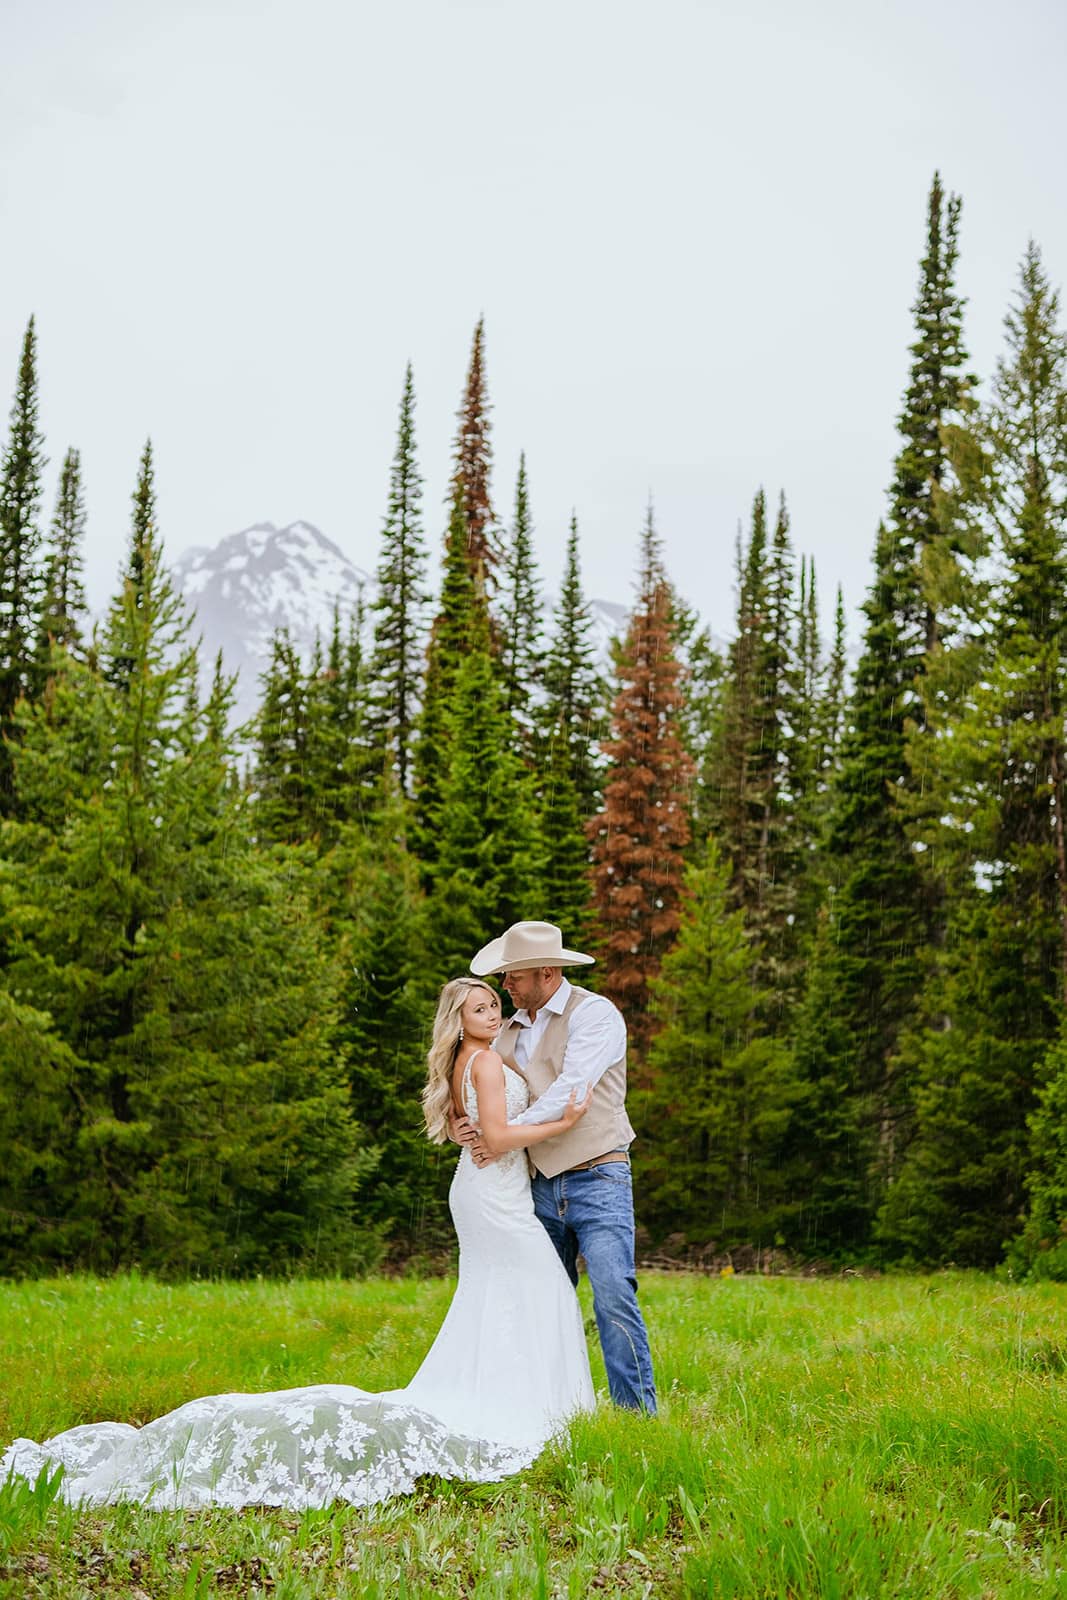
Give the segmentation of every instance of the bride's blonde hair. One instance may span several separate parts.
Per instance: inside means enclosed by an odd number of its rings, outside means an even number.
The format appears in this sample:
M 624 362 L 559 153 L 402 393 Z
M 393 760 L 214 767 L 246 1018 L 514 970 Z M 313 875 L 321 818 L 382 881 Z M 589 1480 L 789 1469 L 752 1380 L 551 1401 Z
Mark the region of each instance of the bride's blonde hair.
M 427 1081 L 422 1094 L 422 1101 L 426 1133 L 431 1142 L 442 1143 L 447 1139 L 447 1121 L 452 1101 L 451 1078 L 461 1034 L 461 1011 L 470 993 L 477 989 L 483 989 L 496 999 L 495 991 L 487 984 L 473 977 L 459 977 L 446 983 L 440 994 L 433 1026 L 432 1042 L 427 1057 Z

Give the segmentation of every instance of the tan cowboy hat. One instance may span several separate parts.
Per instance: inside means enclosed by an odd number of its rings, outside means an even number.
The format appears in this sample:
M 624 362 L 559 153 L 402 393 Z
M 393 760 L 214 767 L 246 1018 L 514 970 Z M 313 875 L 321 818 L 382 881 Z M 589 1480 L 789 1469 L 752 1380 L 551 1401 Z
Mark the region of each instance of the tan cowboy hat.
M 470 962 L 470 971 L 480 977 L 495 973 L 567 965 L 585 965 L 594 963 L 595 957 L 563 948 L 561 930 L 548 922 L 524 921 L 510 926 L 502 936 L 485 945 Z

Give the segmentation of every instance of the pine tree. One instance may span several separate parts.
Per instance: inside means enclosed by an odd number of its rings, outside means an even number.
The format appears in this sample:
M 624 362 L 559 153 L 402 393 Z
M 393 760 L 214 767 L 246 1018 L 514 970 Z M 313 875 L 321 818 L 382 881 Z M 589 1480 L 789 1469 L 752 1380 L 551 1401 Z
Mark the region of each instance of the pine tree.
M 732 872 L 731 903 L 742 912 L 756 953 L 760 986 L 778 1013 L 792 1001 L 797 977 L 797 932 L 795 916 L 798 871 L 802 862 L 796 787 L 797 666 L 792 651 L 796 626 L 793 561 L 786 504 L 782 497 L 772 540 L 768 542 L 765 497 L 761 489 L 755 497 L 748 549 L 738 551 L 739 582 L 736 636 L 730 649 L 718 731 L 707 762 L 707 811 Z
M 426 643 L 426 609 L 431 598 L 425 587 L 426 556 L 421 519 L 422 479 L 417 467 L 415 448 L 413 372 L 410 363 L 406 370 L 395 453 L 390 480 L 389 504 L 382 534 L 382 552 L 377 571 L 378 595 L 372 608 L 377 613 L 369 674 L 372 687 L 369 734 L 382 752 L 390 750 L 402 793 L 409 793 L 413 776 L 413 749 Z
M 78 1068 L 75 1056 L 55 1033 L 50 1016 L 18 1002 L 7 990 L 0 988 L 0 1145 L 5 1155 L 0 1170 L 0 1270 L 14 1274 L 63 1259 L 71 1252 L 67 1218 L 77 1194 L 77 1176 L 70 1158 L 77 1137 L 76 1100 L 72 1089 Z
M 899 546 L 898 623 L 905 654 L 904 668 L 913 690 L 903 769 L 893 780 L 895 802 L 907 814 L 910 836 L 920 838 L 938 825 L 931 776 L 940 762 L 937 732 L 952 720 L 954 704 L 975 667 L 975 614 L 981 605 L 976 565 L 984 553 L 984 538 L 971 506 L 975 468 L 973 378 L 964 371 L 967 355 L 963 342 L 963 302 L 955 287 L 961 200 L 945 195 L 936 173 L 929 196 L 926 253 L 921 263 L 919 292 L 914 308 L 917 337 L 911 348 L 913 360 L 899 426 L 902 438 L 890 491 L 890 525 Z M 947 886 L 940 877 L 940 852 L 926 852 L 921 863 L 921 899 L 916 903 L 917 937 L 933 949 L 944 941 Z M 908 1135 L 907 1114 L 890 1142 L 894 1151 Z
M 571 749 L 566 727 L 561 723 L 554 738 L 549 739 L 546 761 L 541 776 L 539 819 L 542 867 L 541 872 L 542 908 L 539 916 L 564 930 L 567 941 L 580 947 L 593 938 L 592 895 L 589 849 L 582 811 L 582 800 L 573 775 Z
M 216 654 L 210 691 L 203 712 L 203 722 L 206 736 L 213 744 L 221 759 L 229 746 L 228 730 L 230 714 L 235 696 L 236 676 L 225 674 L 223 653 L 220 648 Z M 236 793 L 240 788 L 235 769 L 231 774 L 231 786 Z
M 789 1128 L 782 1162 L 797 1173 L 796 1191 L 800 1204 L 786 1235 L 788 1243 L 806 1254 L 853 1259 L 866 1248 L 872 1217 L 881 1195 L 874 1156 L 876 1108 L 872 1086 L 859 1077 L 861 1062 L 852 1030 L 857 1006 L 856 966 L 850 966 L 847 936 L 836 915 L 837 903 L 832 893 L 819 913 L 807 967 L 807 986 L 792 1032 L 794 1071 L 803 1088 L 803 1116 Z M 853 907 L 847 907 L 850 928 L 857 921 Z
M 270 663 L 262 679 L 263 691 L 256 723 L 256 757 L 253 781 L 255 793 L 257 834 L 261 840 L 292 844 L 310 837 L 312 804 L 307 744 L 306 686 L 298 654 L 286 629 L 279 629 L 272 639 Z
M 816 784 L 822 756 L 819 723 L 823 671 L 816 578 L 814 562 L 801 555 L 794 654 L 795 677 L 790 750 L 791 786 L 798 798 L 807 798 Z
M 787 756 L 789 789 L 794 821 L 794 858 L 792 876 L 795 946 L 802 949 L 812 934 L 825 889 L 819 869 L 821 812 L 825 791 L 822 738 L 824 668 L 822 659 L 815 565 L 802 555 L 801 560 L 794 654 L 794 682 L 789 717 Z
M 846 620 L 842 588 L 839 583 L 836 594 L 833 643 L 826 667 L 825 684 L 820 702 L 817 722 L 820 782 L 825 792 L 829 791 L 837 769 L 844 730 L 846 703 L 846 677 L 847 667 Z
M 926 249 L 920 268 L 911 372 L 900 422 L 901 441 L 890 491 L 890 514 L 876 541 L 874 582 L 865 607 L 867 623 L 827 836 L 835 877 L 830 923 L 808 975 L 807 1015 L 800 1018 L 797 1059 L 810 1082 L 830 1083 L 839 1121 L 828 1120 L 809 1154 L 838 1195 L 862 1195 L 870 1216 L 896 1175 L 912 1123 L 911 1086 L 897 1051 L 904 1030 L 912 1024 L 930 949 L 941 936 L 943 887 L 911 841 L 929 815 L 927 784 L 915 767 L 937 759 L 933 741 L 919 754 L 936 705 L 938 678 L 928 687 L 922 682 L 935 653 L 947 654 L 957 642 L 961 553 L 974 554 L 957 477 L 958 445 L 968 429 L 970 380 L 963 371 L 962 302 L 954 286 L 960 202 L 947 198 L 936 175 L 929 196 Z M 836 1215 L 828 1207 L 820 1220 L 826 1238 L 839 1245 L 861 1244 L 851 1199 Z M 838 1019 L 836 1052 L 818 1046 L 816 1006 Z M 841 1158 L 851 1163 L 849 1172 L 833 1171 L 826 1165 Z
M 541 606 L 534 554 L 525 455 L 521 454 L 516 487 L 515 512 L 510 541 L 504 555 L 500 604 L 497 611 L 500 636 L 500 661 L 507 709 L 517 724 L 523 754 L 532 759 L 534 744 L 534 690 L 540 679 L 541 659 Z
M 444 717 L 446 758 L 435 820 L 436 844 L 429 909 L 429 948 L 440 982 L 468 970 L 471 955 L 485 942 L 485 929 L 502 928 L 531 916 L 531 908 L 541 901 L 541 851 L 531 777 L 514 750 L 515 742 L 485 623 L 470 639 L 470 649 L 460 664 Z
M 799 756 L 796 746 L 798 664 L 793 655 L 793 637 L 797 622 L 794 588 L 795 575 L 785 494 L 781 494 L 767 573 L 767 623 L 761 656 L 759 700 L 764 710 L 764 749 L 751 752 L 751 766 L 756 776 L 754 795 L 760 803 L 756 893 L 749 914 L 749 928 L 760 952 L 761 979 L 771 991 L 775 1007 L 792 1009 L 798 975 L 796 911 L 798 883 L 803 862 L 798 834 L 796 769 Z M 810 611 L 805 623 L 811 625 Z
M 699 855 L 707 838 L 713 831 L 716 815 L 716 758 L 722 746 L 724 709 L 729 683 L 727 658 L 717 647 L 707 626 L 703 625 L 695 609 L 687 606 L 676 597 L 679 656 L 685 670 L 687 685 L 681 718 L 683 744 L 691 760 L 693 775 L 690 798 L 692 833 L 692 857 Z
M 568 768 L 583 819 L 590 817 L 599 806 L 601 773 L 594 752 L 607 727 L 607 688 L 597 668 L 590 636 L 592 623 L 581 585 L 578 524 L 576 516 L 572 514 L 566 552 L 563 584 L 553 620 L 550 643 L 545 656 L 543 676 L 544 695 L 540 715 L 543 744 L 550 745 L 562 734 L 566 742 Z
M 38 521 L 42 494 L 42 474 L 46 462 L 43 437 L 38 426 L 39 412 L 35 320 L 31 317 L 24 336 L 10 421 L 10 434 L 0 465 L 0 815 L 11 813 L 11 756 L 8 743 L 14 736 L 15 708 L 20 697 L 34 690 L 36 675 L 37 630 L 43 592 L 43 576 L 39 561 L 41 534 Z
M 44 570 L 44 596 L 40 621 L 38 651 L 42 664 L 46 668 L 50 648 L 54 645 L 73 652 L 83 648 L 84 627 L 88 609 L 84 586 L 82 550 L 85 532 L 86 517 L 79 451 L 72 448 L 67 453 L 62 466 L 48 554 Z
M 605 787 L 603 809 L 588 825 L 593 847 L 595 900 L 603 959 L 600 986 L 626 1014 L 631 1038 L 640 1053 L 647 1045 L 653 1027 L 648 1007 L 649 986 L 678 930 L 683 853 L 689 840 L 687 796 L 692 767 L 680 738 L 681 672 L 674 651 L 674 609 L 650 506 L 642 538 L 638 599 L 618 663 L 618 687 L 612 711 L 612 739 L 604 745 L 611 762 Z
M 1002 553 L 1004 582 L 972 615 L 973 643 L 927 669 L 928 728 L 936 735 L 937 763 L 927 762 L 921 841 L 938 859 L 940 877 L 949 889 L 946 938 L 934 951 L 931 978 L 917 1027 L 901 1048 L 915 1078 L 915 1132 L 879 1223 L 882 1237 L 902 1254 L 987 1265 L 996 1260 L 1023 1207 L 1028 1155 L 1027 1123 L 1042 1076 L 1044 1058 L 1059 1029 L 1067 954 L 1067 845 L 1064 834 L 1067 756 L 1063 686 L 1067 663 L 1067 341 L 1057 325 L 1058 305 L 1032 244 L 1023 263 L 1018 303 L 1006 319 L 1009 347 L 996 372 L 986 441 L 996 469 L 992 505 Z
M 783 1138 L 800 1096 L 786 1048 L 768 1035 L 760 1016 L 766 1009 L 754 980 L 754 963 L 742 913 L 729 908 L 729 869 L 720 862 L 714 843 L 708 840 L 686 869 L 677 944 L 665 955 L 660 975 L 652 980 L 653 1014 L 659 1026 L 649 1050 L 652 1089 L 639 1100 L 639 1171 L 643 1192 L 642 1216 L 655 1234 L 684 1234 L 690 1243 L 714 1243 L 721 1248 L 746 1243 L 773 1244 L 790 1202 L 779 1158 Z
M 825 660 L 820 639 L 814 563 L 808 562 L 802 577 L 802 609 L 807 615 L 798 630 L 797 653 L 799 688 L 792 714 L 794 719 L 789 758 L 790 781 L 796 814 L 798 863 L 795 886 L 797 948 L 809 958 L 833 878 L 833 865 L 827 845 L 827 831 L 837 784 L 845 715 L 846 627 L 843 597 L 839 584 L 836 595 L 833 643 Z
M 418 855 L 429 865 L 434 857 L 437 814 L 440 807 L 447 760 L 448 721 L 459 670 L 475 639 L 488 634 L 489 622 L 485 592 L 472 573 L 467 557 L 467 522 L 462 500 L 458 492 L 453 500 L 439 606 L 431 632 L 414 763 Z
M 304 690 L 306 776 L 309 837 L 314 837 L 321 851 L 331 847 L 346 822 L 368 817 L 376 802 L 376 771 L 381 769 L 369 735 L 370 703 L 362 641 L 364 613 L 361 594 L 349 622 L 347 640 L 342 640 L 339 610 L 335 607 L 327 659 L 323 662 L 320 642 L 316 642 L 315 656 Z
M 816 1219 L 823 1248 L 859 1247 L 894 1163 L 897 1122 L 908 1106 L 896 1069 L 895 1052 L 901 1030 L 910 1022 L 923 976 L 922 884 L 901 811 L 889 787 L 905 772 L 905 721 L 915 708 L 915 694 L 900 617 L 899 588 L 911 576 L 899 542 L 884 525 L 879 531 L 875 579 L 864 606 L 867 624 L 826 839 L 833 875 L 827 923 L 809 963 L 807 990 L 798 1022 L 796 1057 L 806 1081 L 816 1086 L 827 1111 L 807 1143 L 811 1166 L 826 1197 Z M 863 1213 L 857 1212 L 856 1195 L 863 1198 Z
M 762 488 L 754 499 L 748 547 L 742 546 L 739 532 L 736 556 L 738 597 L 735 634 L 729 649 L 718 736 L 708 757 L 709 805 L 713 828 L 731 870 L 732 902 L 736 908 L 748 907 L 759 897 L 759 839 L 763 824 L 767 786 L 765 753 L 768 745 L 768 710 L 763 700 L 768 681 L 765 668 L 767 618 L 769 614 L 767 559 L 766 501 Z
M 495 593 L 498 567 L 501 559 L 500 539 L 492 504 L 490 487 L 492 458 L 490 435 L 490 410 L 484 356 L 484 319 L 480 318 L 475 329 L 463 399 L 459 413 L 453 460 L 452 499 L 458 498 L 465 517 L 467 561 L 473 581 L 490 597 Z
M 1037 1278 L 1067 1281 L 1067 1050 L 1061 1037 L 1043 1063 L 1041 1087 L 1029 1123 L 1028 1213 L 1022 1231 L 1010 1248 L 1009 1263 L 1016 1272 Z
M 700 830 L 698 826 L 707 800 L 701 789 L 706 781 L 708 758 L 720 725 L 725 669 L 725 660 L 714 644 L 710 630 L 701 620 L 699 613 L 675 592 L 673 596 L 676 651 L 686 677 L 686 692 L 681 710 L 680 729 L 684 746 L 691 760 L 695 777 L 691 806 L 694 822 L 694 851 L 700 852 L 709 829 Z
M 955 286 L 961 201 L 958 196 L 946 196 L 936 172 L 928 199 L 926 254 L 921 261 L 919 293 L 913 310 L 917 337 L 911 348 L 913 360 L 899 424 L 902 440 L 890 489 L 890 522 L 899 541 L 910 580 L 900 596 L 902 622 L 915 674 L 922 672 L 925 656 L 946 639 L 946 620 L 933 601 L 956 551 L 951 431 L 964 419 L 973 382 L 964 372 L 967 356 L 963 341 L 963 302 Z
M 58 652 L 47 698 L 21 708 L 15 772 L 20 819 L 3 830 L 8 866 L 3 911 L 9 982 L 21 1005 L 50 1016 L 65 1057 L 74 1138 L 50 1187 L 63 1231 L 46 1233 L 29 1254 L 98 1270 L 136 1263 L 164 1273 L 286 1271 L 314 1263 L 327 1270 L 360 1264 L 360 1241 L 352 1226 L 352 1197 L 360 1175 L 360 1154 L 349 1116 L 344 1070 L 329 1035 L 339 999 L 339 972 L 310 903 L 308 862 L 289 850 L 282 859 L 254 848 L 249 804 L 230 780 L 231 749 L 218 736 L 226 723 L 225 684 L 199 708 L 188 619 L 166 573 L 145 490 L 150 478 L 143 460 L 126 572 L 103 631 L 101 672 Z
M 106 675 L 112 683 L 128 692 L 138 692 L 134 676 L 139 663 L 133 652 L 135 638 L 141 631 L 141 614 L 146 602 L 146 588 L 153 566 L 161 572 L 157 522 L 155 483 L 152 444 L 147 440 L 142 454 L 133 501 L 132 529 L 121 594 L 111 609 L 104 656 Z M 160 632 L 170 628 L 180 609 L 180 603 L 167 581 L 162 583 Z
M 374 1169 L 357 1198 L 359 1226 L 373 1231 L 395 1256 L 431 1255 L 445 1246 L 450 1225 L 446 1195 L 454 1164 L 445 1151 L 439 1160 L 424 1135 L 420 1097 L 425 1078 L 426 1026 L 433 1009 L 434 985 L 426 945 L 425 906 L 418 885 L 417 862 L 408 847 L 407 809 L 393 778 L 386 774 L 377 807 L 368 820 L 347 824 L 323 865 L 332 904 L 333 932 L 343 952 L 346 977 L 343 1013 L 336 1036 L 339 1051 L 347 1061 L 353 1113 L 364 1140 L 374 1152 Z

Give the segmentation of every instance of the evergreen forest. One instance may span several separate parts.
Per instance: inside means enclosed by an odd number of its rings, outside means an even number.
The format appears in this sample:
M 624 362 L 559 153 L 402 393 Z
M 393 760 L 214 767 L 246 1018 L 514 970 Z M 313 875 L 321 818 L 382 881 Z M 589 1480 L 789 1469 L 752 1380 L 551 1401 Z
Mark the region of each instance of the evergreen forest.
M 736 622 L 723 652 L 671 582 L 653 509 L 634 508 L 634 608 L 607 675 L 594 649 L 575 517 L 558 602 L 547 607 L 536 558 L 535 485 L 522 458 L 513 490 L 495 484 L 485 328 L 476 326 L 458 412 L 448 504 L 440 518 L 424 506 L 413 369 L 405 372 L 369 614 L 339 615 L 309 661 L 278 631 L 252 725 L 232 728 L 233 682 L 198 660 L 196 619 L 167 574 L 151 442 L 135 464 L 125 566 L 105 616 L 90 620 L 83 581 L 86 499 L 79 449 L 65 450 L 54 508 L 45 506 L 36 322 L 26 327 L 0 466 L 0 1274 L 136 1268 L 165 1277 L 346 1273 L 441 1265 L 452 1247 L 446 1195 L 456 1152 L 425 1141 L 419 1100 L 436 994 L 483 943 L 519 918 L 547 919 L 599 959 L 590 980 L 627 1018 L 640 1253 L 661 1258 L 991 1267 L 1067 1279 L 1067 343 L 1058 296 L 1035 242 L 1025 246 L 994 372 L 973 374 L 957 277 L 961 201 L 933 178 L 920 245 L 910 361 L 881 525 L 875 529 L 860 639 L 846 640 L 844 604 L 822 617 L 814 561 L 795 544 L 786 493 L 755 485 L 736 553 Z

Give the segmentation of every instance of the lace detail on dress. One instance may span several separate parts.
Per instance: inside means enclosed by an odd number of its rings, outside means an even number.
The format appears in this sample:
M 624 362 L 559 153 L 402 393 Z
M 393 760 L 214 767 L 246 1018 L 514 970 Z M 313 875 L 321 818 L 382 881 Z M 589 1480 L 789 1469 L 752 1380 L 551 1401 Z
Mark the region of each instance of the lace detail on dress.
M 63 1498 L 92 1506 L 133 1499 L 154 1510 L 262 1504 L 301 1509 L 327 1506 L 337 1500 L 361 1507 L 412 1491 L 419 1475 L 432 1474 L 472 1481 L 496 1481 L 527 1466 L 538 1452 L 536 1445 L 509 1446 L 462 1437 L 418 1407 L 343 1386 L 319 1386 L 270 1394 L 222 1395 L 198 1399 L 141 1428 L 115 1422 L 76 1427 L 43 1445 L 17 1439 L 0 1460 L 0 1478 L 10 1472 L 34 1481 L 43 1468 L 64 1467 Z
M 529 1101 L 529 1088 L 524 1078 L 512 1068 L 502 1063 L 505 1091 L 505 1109 L 508 1120 L 512 1120 L 527 1108 Z M 477 1093 L 472 1076 L 473 1063 L 481 1052 L 475 1051 L 465 1065 L 462 1081 L 462 1100 L 464 1109 L 471 1122 L 479 1124 L 479 1117 Z M 527 1160 L 525 1148 L 504 1153 L 492 1166 L 482 1170 L 489 1173 L 494 1168 L 506 1170 L 517 1169 L 527 1172 Z M 464 1149 L 464 1153 L 470 1161 L 469 1153 Z
M 405 1388 L 374 1394 L 344 1385 L 322 1385 L 255 1395 L 223 1394 L 194 1400 L 139 1429 L 116 1421 L 78 1426 L 42 1443 L 17 1439 L 0 1460 L 0 1478 L 10 1472 L 34 1482 L 42 1469 L 65 1468 L 61 1493 L 69 1501 L 97 1505 L 132 1499 L 155 1509 L 260 1503 L 302 1509 L 340 1501 L 363 1507 L 410 1491 L 423 1473 L 490 1483 L 524 1468 L 574 1413 L 595 1405 L 578 1300 L 546 1232 L 534 1214 L 524 1150 L 514 1151 L 481 1170 L 463 1149 L 448 1197 L 460 1244 L 459 1284 L 443 1323 L 417 1373 Z M 520 1075 L 505 1067 L 505 1098 L 509 1118 L 526 1107 L 529 1090 Z M 477 1096 L 467 1071 L 462 1089 L 468 1116 L 477 1121 Z

